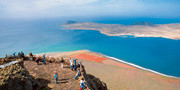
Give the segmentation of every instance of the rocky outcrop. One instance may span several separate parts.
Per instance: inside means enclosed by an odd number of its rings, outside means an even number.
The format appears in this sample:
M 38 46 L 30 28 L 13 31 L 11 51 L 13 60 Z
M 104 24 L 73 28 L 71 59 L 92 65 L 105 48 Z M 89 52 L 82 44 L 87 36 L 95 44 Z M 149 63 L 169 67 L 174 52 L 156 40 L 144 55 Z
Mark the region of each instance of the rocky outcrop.
M 90 74 L 87 74 L 85 70 L 85 68 L 86 67 L 82 66 L 81 71 L 82 74 L 86 81 L 86 82 L 88 89 L 93 90 L 107 90 L 107 87 L 105 83 L 103 82 L 98 78 L 97 78 L 94 76 Z
M 28 71 L 24 68 L 23 61 L 20 61 L 16 63 L 9 66 L 3 67 L 5 68 L 0 69 L 0 90 L 37 90 L 41 88 L 41 86 L 39 82 L 30 75 Z
M 14 59 L 11 55 L 10 57 L 6 58 L 0 58 L 0 65 L 2 65 L 8 63 L 15 60 Z

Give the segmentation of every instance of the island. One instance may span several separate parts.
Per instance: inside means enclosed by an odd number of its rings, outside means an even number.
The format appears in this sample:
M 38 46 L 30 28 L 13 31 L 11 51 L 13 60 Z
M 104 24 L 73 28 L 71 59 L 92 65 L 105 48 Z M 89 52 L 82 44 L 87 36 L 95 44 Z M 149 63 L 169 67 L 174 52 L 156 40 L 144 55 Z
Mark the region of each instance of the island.
M 110 36 L 121 36 L 128 35 L 136 37 L 159 37 L 171 39 L 180 39 L 180 25 L 179 23 L 171 24 L 154 24 L 146 22 L 138 22 L 131 25 L 114 24 L 106 24 L 90 22 L 80 22 L 82 23 L 77 22 L 76 23 L 60 25 L 67 27 L 64 29 L 81 30 L 95 30 L 99 31 L 103 34 Z

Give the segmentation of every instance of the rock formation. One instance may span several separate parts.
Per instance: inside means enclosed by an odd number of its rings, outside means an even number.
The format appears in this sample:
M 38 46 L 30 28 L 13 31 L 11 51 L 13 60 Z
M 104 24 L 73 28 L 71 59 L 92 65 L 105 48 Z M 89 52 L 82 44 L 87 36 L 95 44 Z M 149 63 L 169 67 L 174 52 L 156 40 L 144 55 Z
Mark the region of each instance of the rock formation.
M 23 61 L 20 61 L 16 63 L 9 66 L 3 67 L 5 68 L 0 69 L 0 90 L 37 90 L 41 88 L 41 84 L 29 74 L 29 72 L 25 69 L 23 65 Z

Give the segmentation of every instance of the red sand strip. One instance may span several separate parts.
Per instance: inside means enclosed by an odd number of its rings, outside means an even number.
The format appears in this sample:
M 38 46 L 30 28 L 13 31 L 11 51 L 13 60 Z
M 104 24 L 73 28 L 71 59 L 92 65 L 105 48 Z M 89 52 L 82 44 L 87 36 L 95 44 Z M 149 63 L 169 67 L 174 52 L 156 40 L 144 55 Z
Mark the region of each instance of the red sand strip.
M 101 63 L 104 61 L 102 60 L 107 60 L 107 58 L 97 56 L 93 55 L 83 54 L 78 54 L 71 57 L 75 58 L 85 60 L 98 62 Z

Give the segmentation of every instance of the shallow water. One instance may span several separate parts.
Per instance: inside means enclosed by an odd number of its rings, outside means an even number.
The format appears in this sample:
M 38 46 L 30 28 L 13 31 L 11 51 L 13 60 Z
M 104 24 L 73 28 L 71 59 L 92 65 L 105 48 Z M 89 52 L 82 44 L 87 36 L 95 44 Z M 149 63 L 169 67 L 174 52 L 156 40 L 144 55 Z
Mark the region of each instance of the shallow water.
M 5 22 L 0 21 L 0 56 L 2 57 L 6 54 L 10 55 L 15 52 L 23 51 L 27 54 L 31 51 L 34 53 L 59 52 L 70 51 L 85 49 L 92 51 L 101 53 L 110 56 L 115 57 L 128 62 L 147 68 L 169 75 L 176 76 L 180 77 L 180 40 L 174 40 L 162 38 L 126 38 L 114 36 L 107 36 L 96 31 L 71 30 L 66 30 L 61 27 L 55 26 L 58 25 L 63 24 L 65 20 L 51 19 L 44 20 L 36 20 L 26 21 L 8 20 Z M 103 23 L 108 21 L 97 20 L 97 22 Z M 88 21 L 93 21 L 92 19 Z

